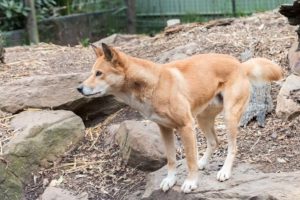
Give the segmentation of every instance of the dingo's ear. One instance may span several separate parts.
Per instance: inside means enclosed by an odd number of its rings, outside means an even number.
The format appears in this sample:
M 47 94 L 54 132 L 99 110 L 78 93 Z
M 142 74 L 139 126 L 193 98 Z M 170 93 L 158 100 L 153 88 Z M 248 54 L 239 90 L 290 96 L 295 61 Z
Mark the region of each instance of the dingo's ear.
M 110 47 L 104 43 L 102 43 L 102 47 L 105 58 L 108 61 L 113 62 L 117 61 L 119 56 L 118 55 L 118 54 L 115 49 L 114 49 L 111 47 Z
M 103 54 L 103 53 L 102 49 L 98 47 L 91 43 L 90 45 L 93 49 L 97 57 L 101 57 Z

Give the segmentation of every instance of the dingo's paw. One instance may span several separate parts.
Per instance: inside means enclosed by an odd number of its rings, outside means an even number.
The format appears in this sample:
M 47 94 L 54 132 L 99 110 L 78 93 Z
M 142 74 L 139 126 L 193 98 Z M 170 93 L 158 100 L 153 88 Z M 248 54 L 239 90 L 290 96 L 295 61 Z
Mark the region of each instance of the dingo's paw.
M 187 179 L 186 179 L 183 184 L 181 188 L 181 191 L 185 193 L 189 193 L 193 190 L 197 188 L 197 179 L 191 179 L 193 180 Z
M 217 176 L 217 180 L 222 182 L 228 180 L 231 176 L 231 170 L 226 168 L 227 167 L 222 167 L 222 169 L 218 172 Z
M 176 176 L 174 175 L 168 175 L 167 177 L 163 179 L 160 185 L 160 188 L 165 192 L 167 191 L 175 185 L 176 181 Z
M 198 159 L 198 164 L 197 162 L 199 170 L 204 170 L 207 166 L 208 162 L 207 159 L 206 159 L 202 157 L 199 161 Z

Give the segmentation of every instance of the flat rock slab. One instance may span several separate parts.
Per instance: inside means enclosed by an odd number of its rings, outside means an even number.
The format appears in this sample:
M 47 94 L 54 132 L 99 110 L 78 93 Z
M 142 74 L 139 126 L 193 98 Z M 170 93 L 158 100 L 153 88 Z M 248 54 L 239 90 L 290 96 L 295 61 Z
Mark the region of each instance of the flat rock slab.
M 0 86 L 1 93 L 0 98 L 0 110 L 11 113 L 17 113 L 27 108 L 48 108 L 58 110 L 68 110 L 72 111 L 81 117 L 85 121 L 91 121 L 97 118 L 104 118 L 108 115 L 113 113 L 120 109 L 123 105 L 114 100 L 114 98 L 110 96 L 104 97 L 86 97 L 81 95 L 76 89 L 77 86 L 89 76 L 89 73 L 74 73 L 72 74 L 53 75 L 43 76 L 36 76 L 24 78 Z
M 189 194 L 185 194 L 180 191 L 180 187 L 186 175 L 186 165 L 182 162 L 177 166 L 179 179 L 176 185 L 169 191 L 165 193 L 159 189 L 160 183 L 167 173 L 166 167 L 150 174 L 149 174 L 145 192 L 142 199 L 147 200 L 154 200 L 158 199 L 169 200 L 200 200 L 198 199 L 205 200 L 247 199 L 266 200 L 296 200 L 300 199 L 300 192 L 299 188 L 300 178 L 300 172 L 282 173 L 270 173 L 266 174 L 258 171 L 253 166 L 246 164 L 238 164 L 233 170 L 233 174 L 230 180 L 224 182 L 220 182 L 216 180 L 217 170 L 216 163 L 210 165 L 209 169 L 204 171 L 199 171 L 199 185 L 198 189 Z
M 55 187 L 47 187 L 41 197 L 40 200 L 88 200 L 88 195 L 87 193 L 83 193 L 78 195 L 74 195 L 73 192 L 72 192 L 68 190 Z
M 300 102 L 298 102 L 297 97 L 292 97 L 295 96 L 300 96 L 300 76 L 295 75 L 291 74 L 293 75 L 288 76 L 284 83 L 283 84 L 277 97 L 277 102 L 276 113 L 278 116 L 287 120 L 291 120 L 300 115 Z

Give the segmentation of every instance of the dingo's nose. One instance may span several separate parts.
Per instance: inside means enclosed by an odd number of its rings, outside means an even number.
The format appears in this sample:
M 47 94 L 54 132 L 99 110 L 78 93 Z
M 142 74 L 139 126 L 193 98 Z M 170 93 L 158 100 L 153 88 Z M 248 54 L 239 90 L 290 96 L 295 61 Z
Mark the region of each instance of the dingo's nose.
M 83 93 L 83 85 L 82 84 L 77 87 L 78 93 L 79 91 L 82 95 Z

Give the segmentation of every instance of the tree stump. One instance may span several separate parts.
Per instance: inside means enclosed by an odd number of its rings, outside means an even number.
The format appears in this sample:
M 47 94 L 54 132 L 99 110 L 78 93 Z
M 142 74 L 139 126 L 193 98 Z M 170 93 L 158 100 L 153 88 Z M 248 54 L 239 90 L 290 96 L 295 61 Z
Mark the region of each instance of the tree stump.
M 258 86 L 252 84 L 251 92 L 250 97 L 249 103 L 240 121 L 240 126 L 241 126 L 245 127 L 251 120 L 256 119 L 257 122 L 260 127 L 264 127 L 265 125 L 265 119 L 267 114 L 271 112 L 273 108 L 273 104 L 271 96 L 271 85 L 269 84 L 265 84 Z
M 240 126 L 245 127 L 252 120 L 256 119 L 257 122 L 260 127 L 264 127 L 265 123 L 266 115 L 271 112 L 273 108 L 273 104 L 271 94 L 271 84 L 267 83 L 261 83 L 260 85 L 256 85 L 251 83 L 250 97 L 248 105 L 243 114 L 240 121 Z M 249 49 L 242 53 L 240 57 L 242 62 L 244 62 L 249 59 L 253 57 L 253 49 Z

